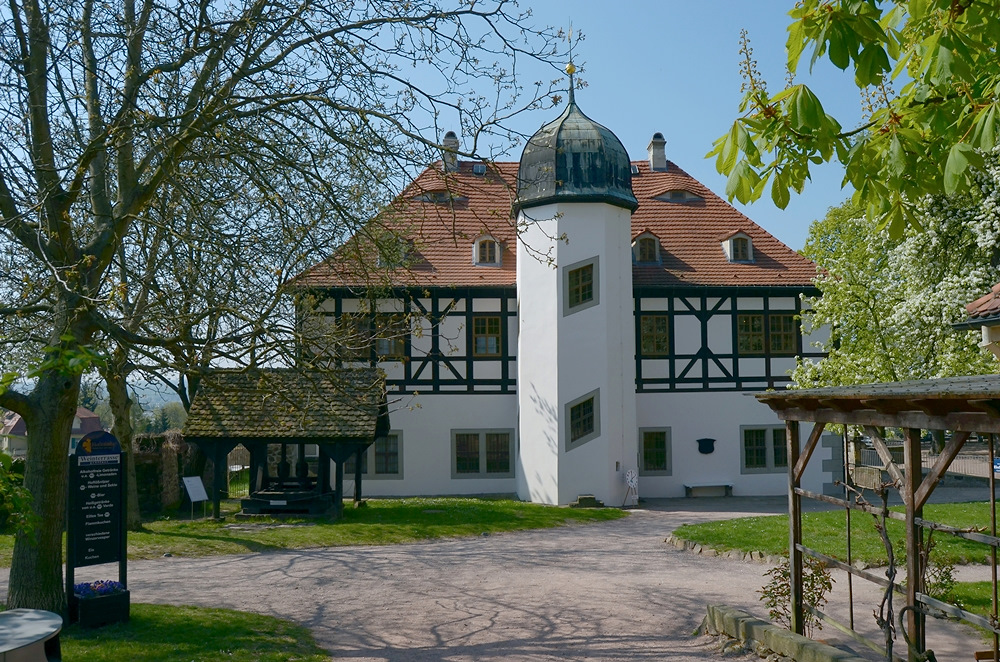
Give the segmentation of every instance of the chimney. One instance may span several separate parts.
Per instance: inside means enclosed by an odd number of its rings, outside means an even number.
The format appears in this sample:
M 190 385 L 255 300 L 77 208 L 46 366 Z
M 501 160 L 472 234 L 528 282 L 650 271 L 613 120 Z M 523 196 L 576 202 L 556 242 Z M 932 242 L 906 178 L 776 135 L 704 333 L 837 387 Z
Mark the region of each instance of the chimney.
M 666 142 L 662 133 L 655 132 L 647 148 L 648 152 L 650 167 L 652 171 L 667 171 L 667 164 L 665 154 L 665 148 Z
M 448 131 L 445 135 L 442 144 L 442 156 L 445 172 L 454 172 L 458 170 L 458 152 L 460 145 L 457 135 L 452 131 Z

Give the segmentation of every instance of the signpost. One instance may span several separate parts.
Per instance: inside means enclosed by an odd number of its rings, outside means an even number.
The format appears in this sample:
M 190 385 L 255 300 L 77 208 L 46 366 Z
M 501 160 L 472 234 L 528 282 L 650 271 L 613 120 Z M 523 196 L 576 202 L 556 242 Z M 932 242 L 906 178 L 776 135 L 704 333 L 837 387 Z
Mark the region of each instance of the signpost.
M 207 507 L 208 496 L 202 480 L 200 476 L 189 476 L 187 477 L 182 477 L 183 484 L 188 494 L 191 505 L 191 518 L 193 521 L 194 503 L 200 501 L 204 503 L 203 512 Z
M 74 594 L 75 568 L 115 562 L 119 564 L 119 582 L 127 589 L 126 520 L 126 493 L 123 452 L 116 438 L 106 431 L 91 432 L 83 437 L 71 452 L 68 486 L 66 586 L 72 621 L 78 601 Z

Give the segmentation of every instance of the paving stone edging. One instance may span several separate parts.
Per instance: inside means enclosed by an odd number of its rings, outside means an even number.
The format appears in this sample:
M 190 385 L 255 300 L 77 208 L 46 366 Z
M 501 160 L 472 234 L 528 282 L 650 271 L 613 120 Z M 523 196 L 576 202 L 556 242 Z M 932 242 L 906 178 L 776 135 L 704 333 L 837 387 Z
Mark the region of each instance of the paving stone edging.
M 681 538 L 672 534 L 665 537 L 664 542 L 678 549 L 687 551 L 704 556 L 726 558 L 762 564 L 775 565 L 782 561 L 784 557 L 765 554 L 759 551 L 744 552 L 740 550 L 732 550 L 722 551 Z
M 762 657 L 777 660 L 789 660 L 795 662 L 865 662 L 852 653 L 807 638 L 755 617 L 744 611 L 723 605 L 709 605 L 701 628 L 710 635 L 725 635 L 739 641 L 746 648 L 752 650 Z

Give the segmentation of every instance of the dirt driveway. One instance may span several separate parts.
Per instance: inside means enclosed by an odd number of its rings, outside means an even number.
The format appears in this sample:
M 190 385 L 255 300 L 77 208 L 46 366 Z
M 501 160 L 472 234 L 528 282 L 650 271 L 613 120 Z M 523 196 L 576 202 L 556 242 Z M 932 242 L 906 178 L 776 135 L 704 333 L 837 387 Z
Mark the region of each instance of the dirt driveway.
M 614 522 L 427 543 L 380 547 L 355 547 L 195 559 L 171 558 L 130 563 L 129 580 L 133 601 L 223 607 L 265 613 L 299 622 L 310 628 L 319 643 L 338 659 L 367 661 L 578 660 L 648 660 L 680 662 L 721 659 L 713 639 L 690 636 L 704 616 L 707 603 L 723 603 L 764 615 L 756 592 L 764 583 L 765 565 L 685 553 L 663 543 L 666 536 L 681 523 L 723 518 L 784 509 L 784 499 L 671 500 L 661 501 Z M 839 579 L 831 601 L 844 601 L 846 581 Z M 968 631 L 957 631 L 950 639 L 969 646 Z M 859 607 L 859 614 L 870 618 L 871 608 Z M 859 602 L 865 592 L 854 586 Z

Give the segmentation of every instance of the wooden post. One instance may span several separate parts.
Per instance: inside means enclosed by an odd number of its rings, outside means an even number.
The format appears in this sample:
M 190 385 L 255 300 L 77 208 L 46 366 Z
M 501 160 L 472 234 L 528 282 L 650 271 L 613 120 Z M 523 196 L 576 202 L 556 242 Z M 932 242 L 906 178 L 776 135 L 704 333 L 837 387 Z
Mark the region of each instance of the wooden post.
M 922 462 L 920 444 L 920 429 L 905 428 L 903 499 L 906 505 L 906 572 L 907 576 L 906 593 L 907 606 L 917 607 L 917 592 L 923 592 L 921 567 L 922 541 L 922 527 L 915 524 L 915 519 L 922 517 L 922 507 L 917 508 L 915 496 L 922 480 Z M 925 652 L 924 615 L 913 608 L 907 612 L 906 628 L 910 640 L 917 650 L 909 649 L 908 654 L 908 662 L 917 662 L 919 653 Z
M 221 487 L 226 478 L 226 472 L 229 468 L 226 466 L 227 454 L 221 442 L 214 442 L 213 465 L 213 516 L 215 520 L 221 519 L 220 497 L 221 493 Z
M 355 505 L 359 504 L 362 499 L 362 470 L 361 457 L 363 452 L 367 450 L 360 450 L 355 453 L 354 491 L 354 501 Z
M 343 514 L 343 462 L 335 462 L 335 481 L 334 504 L 334 513 L 336 519 L 340 519 Z
M 795 469 L 800 452 L 799 422 L 788 420 L 786 424 L 786 440 L 788 451 L 789 491 L 789 562 L 790 584 L 790 607 L 791 631 L 804 636 L 803 573 L 803 557 L 799 546 L 802 542 L 801 499 L 795 490 L 800 487 L 800 481 Z

